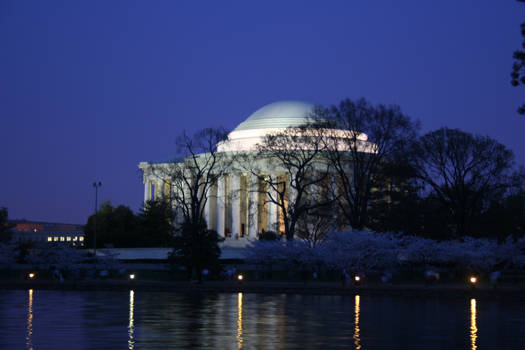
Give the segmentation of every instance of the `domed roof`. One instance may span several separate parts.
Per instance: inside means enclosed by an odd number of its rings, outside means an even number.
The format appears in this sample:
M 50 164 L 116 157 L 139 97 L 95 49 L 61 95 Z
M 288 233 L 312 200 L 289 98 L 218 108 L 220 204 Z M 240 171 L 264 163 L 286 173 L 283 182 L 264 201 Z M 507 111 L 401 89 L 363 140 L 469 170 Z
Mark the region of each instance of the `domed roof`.
M 303 125 L 309 121 L 309 118 L 314 109 L 314 104 L 302 101 L 279 101 L 264 106 L 256 111 L 234 129 L 236 131 L 259 129 L 297 127 Z

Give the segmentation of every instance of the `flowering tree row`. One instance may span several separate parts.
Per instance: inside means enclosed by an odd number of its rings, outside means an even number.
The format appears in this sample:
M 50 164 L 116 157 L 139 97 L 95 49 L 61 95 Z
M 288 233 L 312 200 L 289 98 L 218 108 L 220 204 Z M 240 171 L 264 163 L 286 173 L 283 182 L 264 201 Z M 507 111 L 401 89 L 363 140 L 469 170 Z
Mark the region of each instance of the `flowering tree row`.
M 331 233 L 325 240 L 313 247 L 306 242 L 297 240 L 291 242 L 259 240 L 253 243 L 248 252 L 248 260 L 260 264 L 283 264 L 290 268 L 314 270 L 320 269 L 358 271 L 390 271 L 403 266 L 444 266 L 482 271 L 490 271 L 495 269 L 518 268 L 525 266 L 525 237 L 515 240 L 510 237 L 502 243 L 498 243 L 494 240 L 465 237 L 460 240 L 439 241 L 415 236 L 406 236 L 389 233 L 379 233 L 368 231 L 353 231 L 350 232 Z

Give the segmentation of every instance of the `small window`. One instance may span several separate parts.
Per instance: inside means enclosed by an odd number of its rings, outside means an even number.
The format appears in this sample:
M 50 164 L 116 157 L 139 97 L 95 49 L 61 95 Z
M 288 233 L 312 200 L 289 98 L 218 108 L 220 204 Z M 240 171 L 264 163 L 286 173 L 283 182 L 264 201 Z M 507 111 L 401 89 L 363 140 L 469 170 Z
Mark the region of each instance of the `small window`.
M 82 241 L 80 242 L 84 241 L 84 237 L 82 236 L 80 236 L 79 239 L 79 241 Z
M 73 238 L 73 241 L 77 241 L 78 239 L 77 235 L 76 237 L 75 235 Z
M 61 236 L 60 239 L 61 242 L 64 242 L 65 241 L 65 237 L 63 236 Z
M 58 237 L 56 235 L 53 240 L 53 241 L 57 242 L 58 241 Z
M 69 236 L 67 236 L 66 239 L 66 241 L 70 242 L 71 241 L 71 237 Z
M 54 237 L 48 236 L 47 239 L 48 242 L 52 242 L 53 238 Z

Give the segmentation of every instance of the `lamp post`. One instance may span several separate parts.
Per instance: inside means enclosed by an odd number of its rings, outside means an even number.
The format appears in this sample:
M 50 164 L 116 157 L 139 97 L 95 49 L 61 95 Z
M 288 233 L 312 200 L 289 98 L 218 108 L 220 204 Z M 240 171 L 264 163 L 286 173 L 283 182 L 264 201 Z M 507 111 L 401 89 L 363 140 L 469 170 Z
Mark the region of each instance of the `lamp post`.
M 95 189 L 95 210 L 94 229 L 94 257 L 96 260 L 96 231 L 97 221 L 98 195 L 98 188 L 101 187 L 102 183 L 99 181 L 100 182 L 95 182 L 94 181 L 93 186 Z

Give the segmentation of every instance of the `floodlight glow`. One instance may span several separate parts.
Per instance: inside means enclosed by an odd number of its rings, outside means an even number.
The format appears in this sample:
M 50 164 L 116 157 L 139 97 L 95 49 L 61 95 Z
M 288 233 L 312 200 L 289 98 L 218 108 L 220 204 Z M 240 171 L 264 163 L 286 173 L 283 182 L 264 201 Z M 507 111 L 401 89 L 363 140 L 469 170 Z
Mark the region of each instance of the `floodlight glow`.
M 34 279 L 36 276 L 36 274 L 34 273 L 29 273 L 28 276 L 29 279 Z
M 476 276 L 471 276 L 469 279 L 470 283 L 474 285 L 475 284 L 479 281 L 478 280 Z
M 356 282 L 360 282 L 361 278 L 359 275 L 355 275 L 354 278 L 354 279 Z
M 130 274 L 129 277 L 129 279 L 133 280 L 134 278 L 135 280 L 135 274 Z
M 243 280 L 243 275 L 241 274 L 239 274 L 237 278 L 240 282 L 241 281 Z

